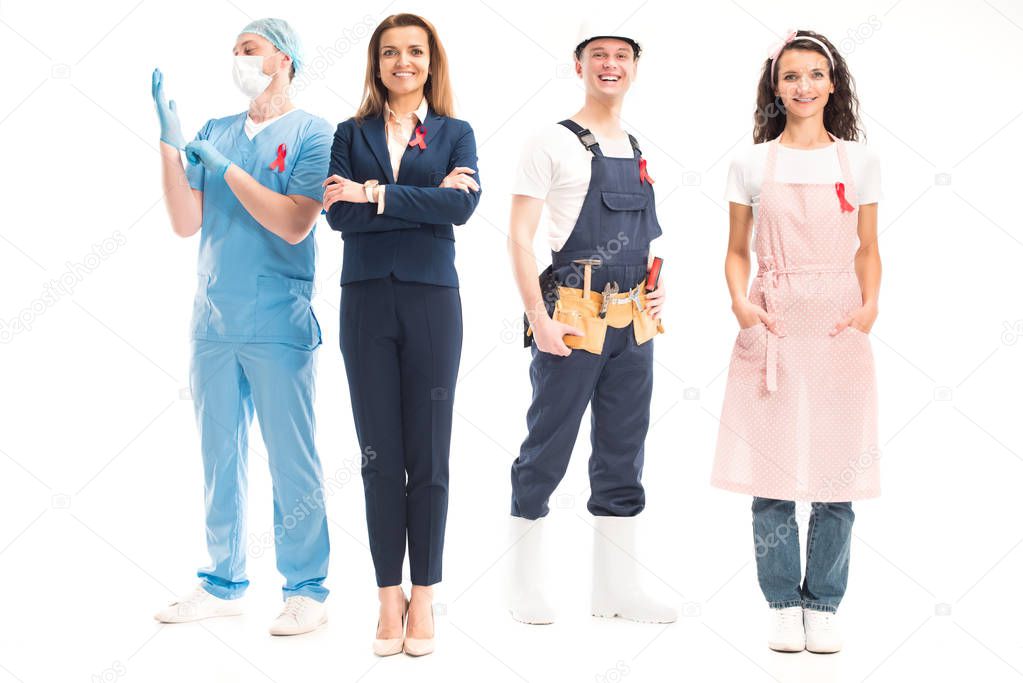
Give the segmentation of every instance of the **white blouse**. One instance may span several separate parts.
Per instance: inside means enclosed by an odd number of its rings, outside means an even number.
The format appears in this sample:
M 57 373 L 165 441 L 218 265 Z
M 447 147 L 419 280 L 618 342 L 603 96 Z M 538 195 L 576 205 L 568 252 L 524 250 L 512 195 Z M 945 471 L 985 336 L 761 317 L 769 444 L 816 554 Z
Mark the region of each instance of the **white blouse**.
M 415 111 L 401 117 L 389 107 L 389 103 L 385 103 L 385 110 L 384 115 L 387 146 L 394 179 L 398 179 L 401 160 L 409 145 L 409 141 L 416 127 L 424 121 L 428 111 L 428 103 L 425 96 Z M 382 214 L 384 210 L 385 194 L 386 185 L 381 185 L 376 188 L 377 213 Z

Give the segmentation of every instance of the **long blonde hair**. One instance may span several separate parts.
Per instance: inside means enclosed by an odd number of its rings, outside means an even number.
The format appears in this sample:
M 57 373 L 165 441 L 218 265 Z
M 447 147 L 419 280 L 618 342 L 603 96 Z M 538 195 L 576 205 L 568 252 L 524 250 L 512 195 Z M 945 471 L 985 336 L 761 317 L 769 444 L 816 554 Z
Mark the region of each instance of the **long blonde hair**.
M 425 30 L 428 36 L 430 72 L 424 87 L 424 94 L 430 107 L 440 116 L 454 116 L 453 97 L 449 76 L 447 56 L 433 25 L 423 17 L 407 13 L 390 15 L 382 21 L 375 30 L 369 43 L 363 99 L 355 118 L 360 125 L 364 119 L 383 115 L 385 105 L 387 101 L 387 90 L 382 81 L 378 76 L 380 57 L 379 52 L 382 33 L 391 28 L 417 26 Z

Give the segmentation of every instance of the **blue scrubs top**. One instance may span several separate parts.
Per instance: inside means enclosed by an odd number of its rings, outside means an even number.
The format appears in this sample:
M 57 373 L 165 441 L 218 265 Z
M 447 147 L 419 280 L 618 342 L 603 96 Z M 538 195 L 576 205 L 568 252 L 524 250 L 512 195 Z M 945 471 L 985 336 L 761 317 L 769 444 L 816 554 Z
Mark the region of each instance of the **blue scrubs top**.
M 198 286 L 193 309 L 192 338 L 213 341 L 295 343 L 311 350 L 321 343 L 320 327 L 311 308 L 316 250 L 313 230 L 299 245 L 292 245 L 260 225 L 239 202 L 223 177 L 209 177 L 203 166 L 187 164 L 186 174 L 191 188 L 203 191 L 203 214 L 198 263 Z M 333 129 L 325 120 L 295 109 L 260 131 L 251 141 L 243 130 L 248 112 L 206 122 L 195 138 L 210 140 L 218 151 L 265 186 L 280 194 L 307 196 L 322 202 L 322 183 L 328 176 Z M 283 143 L 283 171 L 275 164 Z

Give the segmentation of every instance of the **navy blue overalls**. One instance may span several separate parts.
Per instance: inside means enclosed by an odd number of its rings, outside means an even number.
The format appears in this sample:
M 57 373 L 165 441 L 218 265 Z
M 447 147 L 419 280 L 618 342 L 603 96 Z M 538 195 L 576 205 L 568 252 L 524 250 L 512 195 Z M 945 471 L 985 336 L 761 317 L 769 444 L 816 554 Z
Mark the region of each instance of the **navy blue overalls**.
M 549 512 L 548 501 L 565 474 L 586 406 L 591 405 L 590 497 L 586 508 L 597 516 L 635 516 L 644 509 L 645 499 L 641 480 L 652 390 L 653 340 L 638 345 L 631 325 L 623 328 L 608 327 L 601 355 L 575 349 L 566 357 L 540 352 L 533 342 L 530 372 L 533 394 L 527 417 L 528 434 L 512 467 L 512 515 L 534 520 Z M 590 183 L 581 211 L 567 242 L 560 251 L 552 252 L 553 270 L 560 285 L 582 289 L 584 267 L 572 262 L 578 259 L 600 259 L 601 265 L 593 269 L 591 289 L 601 292 L 606 283 L 616 282 L 623 293 L 646 279 L 650 241 L 662 234 L 655 212 L 654 192 L 650 183 L 641 181 L 640 166 L 641 151 L 632 135 L 633 158 L 605 157 L 592 134 L 571 120 L 559 122 L 578 136 L 582 144 L 592 153 Z M 553 312 L 553 302 L 548 302 L 548 314 Z

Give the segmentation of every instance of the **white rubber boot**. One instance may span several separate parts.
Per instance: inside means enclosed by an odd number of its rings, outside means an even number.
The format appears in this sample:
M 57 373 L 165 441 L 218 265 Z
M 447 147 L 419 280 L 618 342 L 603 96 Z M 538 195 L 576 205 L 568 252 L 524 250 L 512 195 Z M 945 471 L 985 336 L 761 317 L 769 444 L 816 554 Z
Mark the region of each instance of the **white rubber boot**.
M 543 518 L 532 520 L 511 516 L 508 541 L 511 546 L 508 576 L 508 596 L 509 610 L 513 618 L 521 622 L 531 624 L 550 624 L 554 622 L 556 613 L 546 595 L 544 588 L 547 578 L 545 563 L 544 523 Z
M 636 559 L 635 544 L 637 517 L 625 517 L 595 516 L 593 567 L 592 614 L 598 617 L 619 617 L 633 621 L 649 623 L 669 623 L 677 620 L 677 610 L 647 595 L 640 586 Z

